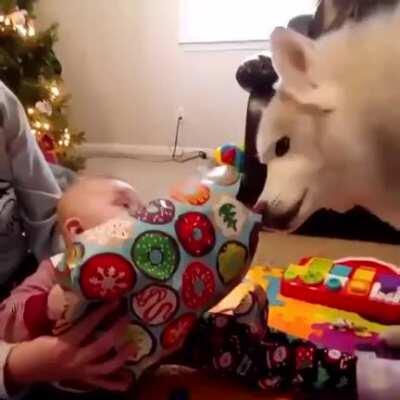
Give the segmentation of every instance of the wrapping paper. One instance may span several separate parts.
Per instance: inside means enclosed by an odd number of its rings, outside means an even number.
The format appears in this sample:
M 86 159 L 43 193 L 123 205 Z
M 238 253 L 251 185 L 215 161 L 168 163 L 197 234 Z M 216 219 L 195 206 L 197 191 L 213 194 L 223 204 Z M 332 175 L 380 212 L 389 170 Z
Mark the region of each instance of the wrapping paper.
M 90 305 L 122 299 L 131 323 L 125 335 L 117 347 L 131 340 L 137 347 L 137 352 L 129 361 L 129 367 L 137 378 L 149 367 L 156 364 L 163 358 L 179 349 L 203 312 L 213 307 L 239 283 L 246 274 L 257 245 L 260 217 L 249 210 L 236 200 L 241 177 L 234 168 L 223 166 L 209 172 L 203 179 L 190 181 L 171 190 L 170 196 L 150 202 L 146 208 L 139 210 L 134 217 L 115 219 L 85 232 L 78 237 L 73 247 L 56 266 L 60 284 L 64 290 L 73 293 L 76 299 L 74 309 L 69 311 L 69 322 L 81 317 Z

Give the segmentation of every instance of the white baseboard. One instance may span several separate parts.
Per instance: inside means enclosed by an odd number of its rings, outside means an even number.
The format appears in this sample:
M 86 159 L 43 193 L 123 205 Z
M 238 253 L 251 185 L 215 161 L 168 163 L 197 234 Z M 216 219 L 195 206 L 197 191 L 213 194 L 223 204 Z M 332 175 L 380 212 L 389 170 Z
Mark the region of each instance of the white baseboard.
M 166 157 L 172 155 L 172 148 L 168 146 L 131 145 L 129 144 L 109 143 L 85 143 L 80 147 L 83 155 L 88 158 L 101 157 L 120 158 L 127 158 L 141 156 Z M 189 153 L 201 151 L 205 152 L 208 157 L 213 157 L 214 149 L 208 148 L 179 147 L 177 150 L 177 156 L 182 156 Z

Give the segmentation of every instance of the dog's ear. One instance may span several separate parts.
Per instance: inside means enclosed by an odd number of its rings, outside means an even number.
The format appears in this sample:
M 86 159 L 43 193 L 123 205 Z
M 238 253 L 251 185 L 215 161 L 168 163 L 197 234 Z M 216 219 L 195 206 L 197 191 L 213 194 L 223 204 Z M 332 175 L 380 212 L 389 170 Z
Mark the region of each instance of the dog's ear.
M 292 30 L 283 28 L 276 28 L 271 35 L 272 63 L 279 77 L 277 85 L 278 90 L 286 93 L 296 101 L 301 104 L 315 107 L 321 110 L 326 111 L 334 109 L 336 102 L 336 95 L 334 87 L 323 82 L 318 82 L 317 78 L 314 74 L 316 53 L 315 41 Z

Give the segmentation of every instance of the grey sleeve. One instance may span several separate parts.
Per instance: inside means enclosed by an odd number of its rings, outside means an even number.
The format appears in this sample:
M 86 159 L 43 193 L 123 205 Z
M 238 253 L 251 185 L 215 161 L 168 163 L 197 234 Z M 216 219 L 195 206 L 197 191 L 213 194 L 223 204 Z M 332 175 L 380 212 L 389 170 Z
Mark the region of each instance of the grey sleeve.
M 61 195 L 61 191 L 32 133 L 23 107 L 15 96 L 5 85 L 1 83 L 0 90 L 0 107 L 2 122 L 6 143 L 6 149 L 10 164 L 12 175 L 12 182 L 16 192 L 20 215 L 30 248 L 39 261 L 58 252 L 59 242 L 56 231 L 56 217 L 55 213 L 57 202 Z
M 358 361 L 357 362 L 357 387 L 359 400 L 376 400 L 380 399 L 391 400 L 398 400 L 400 397 L 400 360 L 395 360 L 378 358 L 374 352 L 357 352 Z

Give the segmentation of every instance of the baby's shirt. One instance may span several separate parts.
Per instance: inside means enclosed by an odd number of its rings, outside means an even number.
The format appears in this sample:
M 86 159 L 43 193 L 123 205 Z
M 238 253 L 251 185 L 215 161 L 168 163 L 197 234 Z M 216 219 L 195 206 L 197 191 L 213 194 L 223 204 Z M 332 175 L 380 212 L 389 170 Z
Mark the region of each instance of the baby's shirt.
M 0 304 L 0 338 L 10 343 L 15 343 L 35 338 L 42 335 L 48 335 L 57 332 L 57 327 L 62 326 L 68 308 L 73 312 L 73 307 L 76 302 L 77 296 L 73 293 L 68 293 L 62 290 L 57 284 L 57 280 L 55 274 L 55 266 L 64 255 L 61 254 L 41 262 L 36 272 L 30 276 L 20 285 L 11 292 L 11 295 Z M 52 304 L 49 308 L 49 302 Z

